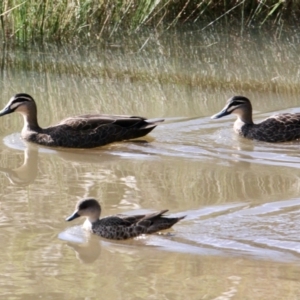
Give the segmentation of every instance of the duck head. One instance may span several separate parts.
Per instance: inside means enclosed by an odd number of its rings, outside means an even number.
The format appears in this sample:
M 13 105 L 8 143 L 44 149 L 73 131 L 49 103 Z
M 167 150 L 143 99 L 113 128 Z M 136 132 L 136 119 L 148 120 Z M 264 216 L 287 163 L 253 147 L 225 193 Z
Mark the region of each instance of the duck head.
M 35 110 L 36 112 L 36 105 L 34 99 L 29 95 L 24 93 L 20 93 L 15 95 L 14 95 L 9 101 L 5 107 L 0 111 L 0 116 L 1 116 L 15 112 L 19 112 L 23 114 L 28 114 L 29 112 L 30 111 Z
M 221 118 L 227 115 L 234 114 L 236 114 L 239 119 L 244 123 L 249 124 L 253 124 L 252 117 L 252 107 L 251 103 L 249 99 L 243 96 L 235 96 L 228 99 L 228 100 L 225 106 L 220 112 L 216 114 L 211 117 L 212 119 L 216 119 Z
M 66 221 L 71 221 L 79 217 L 83 216 L 87 217 L 90 222 L 92 223 L 98 220 L 100 216 L 101 212 L 101 207 L 98 201 L 92 198 L 87 198 L 89 199 L 83 199 L 79 201 L 76 205 L 75 210 L 72 215 L 70 215 L 67 219 L 66 217 Z

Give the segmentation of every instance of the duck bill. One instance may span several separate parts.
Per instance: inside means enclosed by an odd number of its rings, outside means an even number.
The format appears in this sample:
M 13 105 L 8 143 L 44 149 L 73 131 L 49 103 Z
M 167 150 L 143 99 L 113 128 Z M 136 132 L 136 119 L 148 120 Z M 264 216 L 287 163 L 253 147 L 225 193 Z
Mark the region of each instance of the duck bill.
M 6 107 L 0 111 L 0 116 L 1 116 L 12 113 L 14 111 L 9 107 L 11 106 L 8 106 Z
M 81 216 L 76 212 L 78 211 L 75 211 L 72 215 L 66 218 L 66 221 L 71 221 Z
M 223 110 L 216 114 L 212 116 L 211 115 L 211 119 L 216 119 L 221 118 L 225 116 L 231 114 L 227 111 L 227 107 L 226 106 Z

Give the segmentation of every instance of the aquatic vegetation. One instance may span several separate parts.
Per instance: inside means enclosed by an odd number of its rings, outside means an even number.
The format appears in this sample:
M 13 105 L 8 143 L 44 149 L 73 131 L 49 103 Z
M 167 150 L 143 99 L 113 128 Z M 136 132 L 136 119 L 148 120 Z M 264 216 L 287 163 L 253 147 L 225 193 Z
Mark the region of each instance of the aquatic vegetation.
M 22 44 L 45 41 L 52 42 L 66 42 L 79 43 L 91 41 L 106 40 L 114 34 L 129 34 L 142 28 L 167 29 L 179 23 L 201 23 L 200 29 L 222 22 L 226 25 L 238 24 L 242 29 L 246 26 L 261 26 L 270 21 L 274 24 L 281 26 L 286 22 L 295 22 L 300 8 L 300 3 L 296 1 L 271 0 L 263 1 L 209 1 L 205 0 L 199 1 L 180 0 L 176 1 L 169 0 L 165 1 L 160 0 L 154 1 L 148 0 L 138 1 L 134 0 L 106 1 L 80 0 L 76 1 L 72 0 L 59 1 L 55 0 L 42 1 L 26 0 L 5 0 L 0 3 L 1 40 Z

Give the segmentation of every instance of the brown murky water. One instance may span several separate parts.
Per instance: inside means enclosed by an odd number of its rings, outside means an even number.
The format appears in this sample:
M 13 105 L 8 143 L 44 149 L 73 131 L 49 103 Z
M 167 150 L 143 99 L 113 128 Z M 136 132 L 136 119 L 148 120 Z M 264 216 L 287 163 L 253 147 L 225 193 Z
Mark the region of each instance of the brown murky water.
M 163 117 L 167 120 L 142 142 L 123 142 L 92 150 L 56 150 L 27 144 L 20 140 L 22 118 L 15 114 L 0 118 L 0 186 L 1 190 L 0 209 L 0 298 L 7 299 L 257 299 L 300 299 L 300 240 L 299 236 L 300 220 L 300 164 L 299 143 L 271 144 L 245 140 L 235 135 L 232 130 L 233 116 L 215 121 L 208 118 L 223 107 L 227 98 L 235 94 L 243 94 L 252 99 L 256 120 L 261 120 L 275 112 L 299 112 L 298 84 L 300 71 L 298 38 L 292 34 L 279 41 L 265 37 L 202 35 L 196 32 L 192 38 L 190 34 L 166 37 L 159 42 L 150 41 L 141 51 L 144 40 L 137 41 L 129 46 L 84 52 L 50 51 L 27 53 L 8 51 L 4 54 L 1 77 L 1 107 L 17 92 L 26 92 L 34 96 L 38 104 L 40 124 L 44 126 L 57 122 L 66 116 L 94 112 L 143 115 L 150 118 Z M 176 225 L 169 234 L 148 236 L 136 240 L 113 242 L 85 234 L 80 227 L 83 220 L 66 223 L 63 219 L 71 213 L 77 200 L 87 196 L 99 199 L 103 208 L 103 214 L 146 212 L 168 208 L 173 215 L 187 215 L 186 219 Z

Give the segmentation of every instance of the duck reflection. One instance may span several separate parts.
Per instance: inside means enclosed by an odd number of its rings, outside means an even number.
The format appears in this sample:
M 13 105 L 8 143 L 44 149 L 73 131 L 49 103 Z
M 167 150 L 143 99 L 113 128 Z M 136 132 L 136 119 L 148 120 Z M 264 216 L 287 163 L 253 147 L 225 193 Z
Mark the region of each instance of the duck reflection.
M 85 264 L 89 264 L 92 263 L 97 260 L 101 253 L 101 248 L 99 239 L 94 236 L 91 236 L 87 239 L 86 243 L 80 244 L 68 242 L 67 245 L 68 246 L 74 250 L 76 254 L 76 258 L 81 262 Z
M 100 256 L 103 250 L 103 256 L 106 257 L 105 251 L 111 253 L 114 255 L 118 254 L 132 257 L 138 255 L 139 252 L 146 247 L 147 249 L 151 248 L 155 249 L 159 249 L 162 245 L 148 243 L 148 239 L 145 237 L 136 238 L 127 240 L 126 241 L 106 240 L 99 239 L 96 235 L 89 234 L 84 237 L 85 242 L 83 243 L 67 242 L 67 246 L 74 250 L 76 257 L 81 263 L 88 264 L 92 263 L 98 259 L 101 259 Z M 154 236 L 161 237 L 170 237 L 170 234 L 154 234 Z M 64 240 L 65 238 L 60 237 Z
M 4 173 L 9 180 L 11 184 L 21 186 L 26 186 L 34 182 L 38 174 L 39 152 L 41 152 L 40 155 L 47 154 L 54 154 L 59 157 L 64 161 L 68 163 L 95 163 L 103 165 L 115 161 L 119 161 L 121 155 L 118 151 L 122 152 L 123 148 L 116 148 L 118 152 L 111 153 L 106 150 L 112 150 L 109 148 L 105 148 L 106 151 L 92 150 L 83 150 L 72 149 L 67 151 L 64 149 L 59 149 L 59 151 L 54 150 L 34 145 L 30 143 L 25 142 L 21 145 L 24 150 L 24 161 L 22 165 L 16 168 L 2 167 L 0 165 L 0 173 Z M 19 150 L 17 153 L 14 148 L 12 153 L 7 151 L 6 151 L 1 154 L 2 162 L 12 161 L 14 158 L 19 157 Z M 148 153 L 138 149 L 131 155 L 147 155 L 146 158 L 149 159 L 149 155 Z M 148 144 L 148 141 L 142 141 L 143 144 Z
M 0 167 L 0 172 L 5 174 L 5 175 L 9 180 L 11 184 L 21 186 L 26 186 L 34 182 L 37 176 L 38 168 L 38 148 L 34 146 L 29 145 L 25 148 L 24 153 L 24 161 L 22 165 L 21 166 L 16 168 Z

